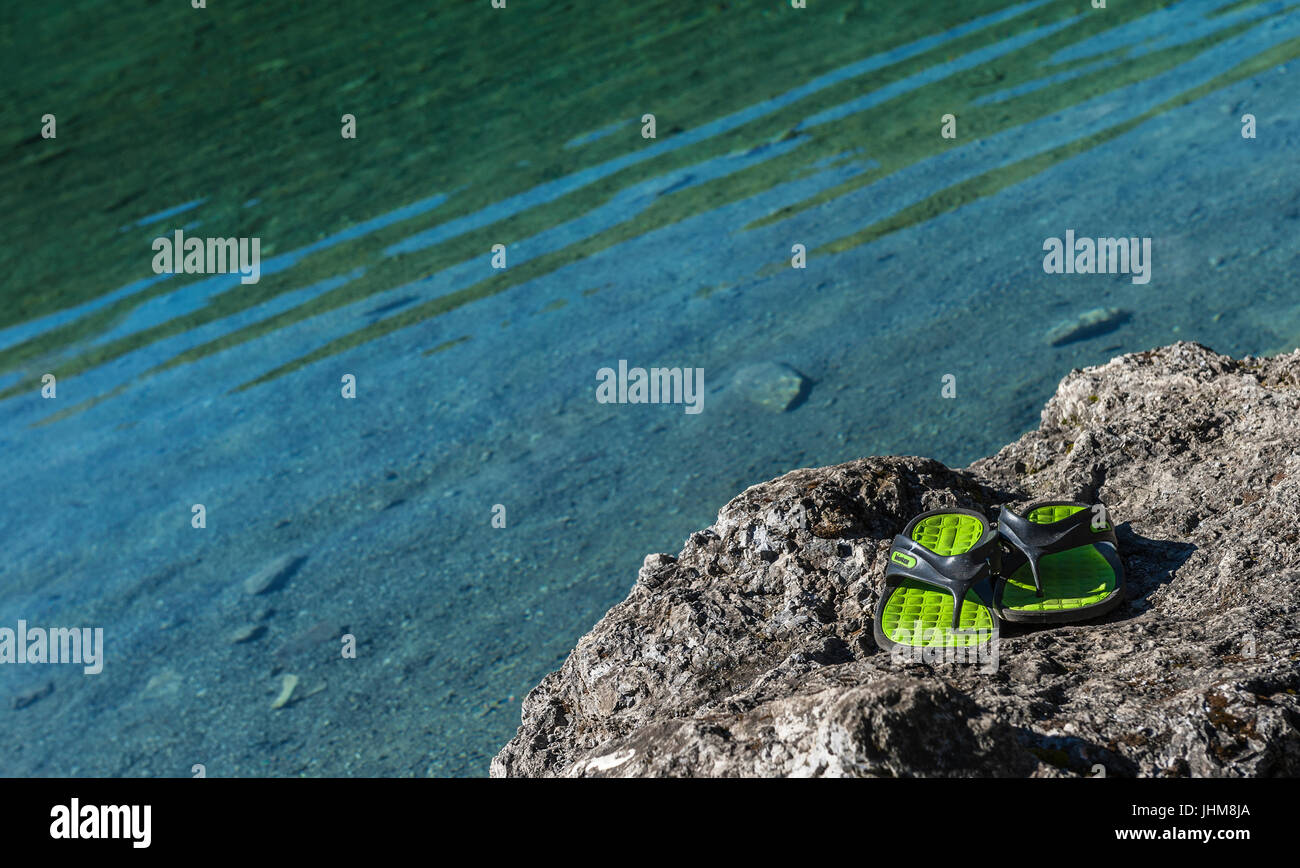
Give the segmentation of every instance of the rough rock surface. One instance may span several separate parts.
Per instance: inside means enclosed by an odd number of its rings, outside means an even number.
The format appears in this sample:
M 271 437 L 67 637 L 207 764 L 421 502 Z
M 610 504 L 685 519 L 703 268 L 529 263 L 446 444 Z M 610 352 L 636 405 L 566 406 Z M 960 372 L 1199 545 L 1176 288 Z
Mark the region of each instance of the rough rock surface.
M 1043 411 L 1041 428 L 962 471 L 916 457 L 871 457 L 832 467 L 799 470 L 750 488 L 726 505 L 713 526 L 692 535 L 679 555 L 649 555 L 628 598 L 613 608 L 523 703 L 522 727 L 491 764 L 492 776 L 656 776 L 667 775 L 1048 776 L 1096 774 L 1098 764 L 1111 776 L 1300 775 L 1300 351 L 1268 359 L 1231 360 L 1197 344 L 1182 343 L 1069 373 Z M 1129 579 L 1128 602 L 1095 623 L 1039 628 L 1005 625 L 998 668 L 896 661 L 873 645 L 870 617 L 879 592 L 889 541 L 915 512 L 943 505 L 992 509 L 1046 497 L 1099 498 L 1111 506 Z

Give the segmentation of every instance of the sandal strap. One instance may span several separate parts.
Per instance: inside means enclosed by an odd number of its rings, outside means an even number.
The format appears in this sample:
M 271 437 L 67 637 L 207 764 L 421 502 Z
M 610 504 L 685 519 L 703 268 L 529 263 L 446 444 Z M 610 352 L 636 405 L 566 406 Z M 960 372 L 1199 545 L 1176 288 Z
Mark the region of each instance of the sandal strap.
M 901 534 L 895 537 L 890 549 L 888 565 L 885 574 L 885 593 L 910 579 L 933 586 L 950 594 L 954 602 L 951 630 L 958 630 L 963 600 L 967 592 L 973 590 L 993 613 L 992 574 L 998 570 L 1001 552 L 996 531 L 991 529 L 968 551 L 954 556 L 942 556 L 915 540 Z
M 1043 597 L 1039 565 L 1040 559 L 1044 556 L 1104 541 L 1118 548 L 1113 522 L 1104 503 L 1090 504 L 1074 501 L 1052 501 L 1029 504 L 1022 516 L 1004 505 L 1000 507 L 997 525 L 997 534 L 1022 554 L 1030 565 L 1037 595 Z M 1049 506 L 1081 507 L 1077 511 L 1054 522 L 1042 523 L 1031 521 L 1029 517 L 1036 509 Z

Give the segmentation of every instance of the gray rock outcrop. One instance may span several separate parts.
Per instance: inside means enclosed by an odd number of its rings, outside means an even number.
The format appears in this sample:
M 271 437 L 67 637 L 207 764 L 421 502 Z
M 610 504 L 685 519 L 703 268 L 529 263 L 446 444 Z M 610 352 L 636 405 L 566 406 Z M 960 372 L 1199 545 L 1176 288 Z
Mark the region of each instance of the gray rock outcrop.
M 1196 344 L 1181 343 L 1070 373 L 1044 408 L 1040 428 L 961 471 L 917 457 L 871 457 L 832 467 L 798 470 L 744 491 L 722 509 L 715 524 L 692 535 L 679 555 L 649 555 L 631 591 L 525 699 L 520 730 L 491 763 L 492 776 L 1063 776 L 1247 776 L 1300 775 L 1300 353 L 1235 361 Z M 1005 625 L 996 672 L 965 664 L 900 662 L 874 647 L 871 622 L 890 540 L 915 512 L 947 504 L 982 509 L 1045 498 L 1101 499 L 1111 507 L 1128 575 L 1128 601 L 1094 623 L 1039 628 Z

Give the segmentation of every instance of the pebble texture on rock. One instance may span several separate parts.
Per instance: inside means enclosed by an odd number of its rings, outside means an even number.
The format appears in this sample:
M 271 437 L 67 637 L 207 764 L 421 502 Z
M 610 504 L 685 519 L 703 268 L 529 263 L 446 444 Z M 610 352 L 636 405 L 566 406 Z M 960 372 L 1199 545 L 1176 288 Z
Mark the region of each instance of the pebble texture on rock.
M 1068 374 L 1044 409 L 1040 428 L 961 471 L 917 457 L 871 457 L 832 467 L 799 470 L 746 490 L 724 507 L 714 525 L 692 535 L 679 555 L 649 555 L 627 599 L 613 608 L 524 702 L 520 730 L 491 763 L 492 776 L 1090 776 L 1100 764 L 1108 776 L 1255 776 L 1300 774 L 1300 355 L 1234 360 L 1196 344 L 1181 343 Z M 899 663 L 873 645 L 871 623 L 890 539 L 919 511 L 949 504 L 984 510 L 1046 498 L 1102 499 L 1115 519 L 1129 583 L 1127 602 L 1100 621 L 1044 629 L 1005 624 L 997 671 L 963 664 Z

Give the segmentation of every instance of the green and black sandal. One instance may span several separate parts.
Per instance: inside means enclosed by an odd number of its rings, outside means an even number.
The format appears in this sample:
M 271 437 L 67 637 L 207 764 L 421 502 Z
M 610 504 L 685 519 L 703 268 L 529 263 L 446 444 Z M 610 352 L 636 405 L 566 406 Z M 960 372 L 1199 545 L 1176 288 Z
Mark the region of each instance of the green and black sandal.
M 1124 597 L 1124 570 L 1119 557 L 1115 530 L 1104 505 L 1067 501 L 1032 503 L 1021 516 L 1004 506 L 1000 510 L 997 532 L 1010 546 L 1002 555 L 1003 578 L 997 585 L 995 601 L 997 614 L 1009 622 L 1064 623 L 1094 618 L 1113 610 Z
M 892 544 L 882 594 L 874 615 L 874 636 L 878 647 L 889 652 L 897 648 L 961 648 L 973 650 L 998 638 L 999 629 L 993 606 L 993 577 L 1000 553 L 997 534 L 982 514 L 956 507 L 928 511 L 913 518 Z

